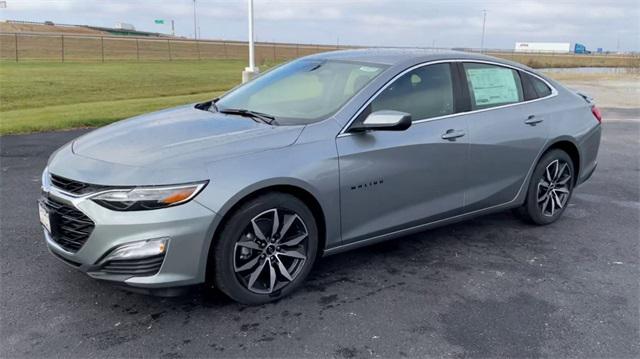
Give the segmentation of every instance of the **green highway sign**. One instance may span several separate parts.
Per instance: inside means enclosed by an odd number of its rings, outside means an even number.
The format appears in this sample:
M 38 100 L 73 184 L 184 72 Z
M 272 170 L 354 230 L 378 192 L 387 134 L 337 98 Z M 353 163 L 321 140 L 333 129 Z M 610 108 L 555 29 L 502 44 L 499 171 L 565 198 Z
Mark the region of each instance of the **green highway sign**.
M 164 19 L 156 19 L 154 20 L 155 24 L 164 24 Z

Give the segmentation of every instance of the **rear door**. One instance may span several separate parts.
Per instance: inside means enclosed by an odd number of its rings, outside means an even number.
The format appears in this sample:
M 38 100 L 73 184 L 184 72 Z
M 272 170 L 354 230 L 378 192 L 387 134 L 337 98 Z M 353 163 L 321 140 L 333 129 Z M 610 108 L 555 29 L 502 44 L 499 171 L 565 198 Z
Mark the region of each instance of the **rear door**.
M 464 207 L 465 173 L 468 147 L 466 134 L 467 126 L 465 116 L 452 116 L 457 110 L 454 94 L 457 89 L 455 66 L 448 63 L 440 63 L 423 66 L 409 71 L 396 79 L 369 103 L 354 122 L 362 121 L 369 113 L 381 110 L 393 110 L 411 113 L 413 121 L 411 127 L 402 132 L 372 131 L 360 133 L 346 133 L 336 138 L 339 157 L 341 192 L 341 212 L 343 240 L 347 243 L 461 213 Z
M 523 185 L 528 174 L 547 139 L 547 127 L 551 116 L 545 108 L 531 92 L 531 82 L 521 80 L 521 72 L 513 68 L 490 63 L 480 63 L 466 62 L 460 64 L 462 75 L 466 82 L 472 112 L 464 116 L 468 119 L 469 133 L 469 169 L 468 182 L 469 186 L 466 197 L 466 211 L 471 211 L 506 203 L 514 199 Z

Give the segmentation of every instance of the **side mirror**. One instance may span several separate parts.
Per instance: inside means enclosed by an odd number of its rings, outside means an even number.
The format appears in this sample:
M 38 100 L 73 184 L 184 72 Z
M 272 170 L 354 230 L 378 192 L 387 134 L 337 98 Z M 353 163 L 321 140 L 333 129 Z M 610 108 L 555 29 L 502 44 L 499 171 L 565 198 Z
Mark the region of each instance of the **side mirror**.
M 381 110 L 369 114 L 363 122 L 355 125 L 350 128 L 350 131 L 355 132 L 362 132 L 370 130 L 385 131 L 403 131 L 409 128 L 412 122 L 411 115 L 404 112 L 388 110 Z

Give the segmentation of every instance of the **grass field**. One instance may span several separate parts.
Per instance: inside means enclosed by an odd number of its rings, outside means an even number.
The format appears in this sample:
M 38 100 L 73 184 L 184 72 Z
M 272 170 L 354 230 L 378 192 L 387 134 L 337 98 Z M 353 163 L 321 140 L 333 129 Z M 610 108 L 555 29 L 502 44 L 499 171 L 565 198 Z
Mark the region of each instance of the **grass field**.
M 243 60 L 210 60 L 204 61 L 79 63 L 16 63 L 0 62 L 0 134 L 7 134 L 99 126 L 142 113 L 213 98 L 238 84 L 245 64 Z M 616 89 L 617 106 L 637 106 L 637 89 L 638 73 L 636 68 L 612 74 L 547 73 L 552 77 L 564 82 L 573 82 L 580 86 L 590 85 L 588 93 L 604 98 L 606 93 L 601 94 L 593 86 L 607 82 Z
M 587 67 L 609 67 L 632 68 L 640 66 L 640 57 L 636 56 L 597 55 L 561 54 L 528 53 L 502 52 L 488 52 L 487 54 L 493 56 L 521 63 L 533 68 L 564 68 Z
M 210 61 L 151 62 L 143 63 L 17 63 L 0 63 L 0 134 L 19 133 L 102 125 L 145 112 L 212 98 L 238 84 L 246 62 L 239 60 L 214 60 Z

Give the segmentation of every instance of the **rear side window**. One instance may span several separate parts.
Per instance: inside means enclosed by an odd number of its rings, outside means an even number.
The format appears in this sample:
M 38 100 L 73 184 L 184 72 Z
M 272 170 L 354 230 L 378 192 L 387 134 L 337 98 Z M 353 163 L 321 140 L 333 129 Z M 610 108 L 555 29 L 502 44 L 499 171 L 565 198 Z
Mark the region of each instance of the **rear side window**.
M 409 113 L 414 121 L 447 115 L 454 113 L 453 81 L 449 63 L 441 63 L 417 68 L 401 76 L 385 89 L 370 105 L 367 113 L 382 110 L 394 110 Z
M 522 102 L 524 97 L 521 81 L 517 71 L 509 68 L 494 65 L 474 63 L 464 63 L 464 68 L 467 80 L 473 110 L 489 108 L 514 103 Z

